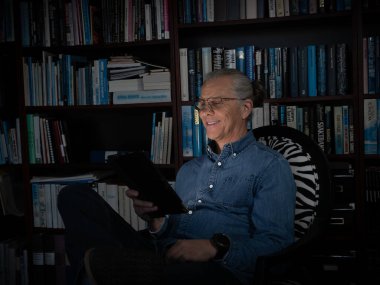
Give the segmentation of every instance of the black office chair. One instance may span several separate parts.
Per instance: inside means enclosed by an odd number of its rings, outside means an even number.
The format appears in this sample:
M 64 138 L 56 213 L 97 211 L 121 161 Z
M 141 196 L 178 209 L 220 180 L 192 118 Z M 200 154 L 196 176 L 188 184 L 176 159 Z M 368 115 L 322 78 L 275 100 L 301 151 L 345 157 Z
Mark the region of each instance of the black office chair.
M 297 187 L 295 217 L 295 243 L 281 251 L 271 255 L 259 257 L 257 261 L 254 283 L 254 285 L 271 284 L 313 284 L 314 279 L 308 269 L 305 265 L 313 247 L 325 230 L 328 223 L 331 205 L 331 180 L 328 162 L 324 153 L 320 147 L 309 137 L 300 131 L 293 128 L 282 126 L 265 126 L 252 130 L 257 140 L 278 151 L 288 160 L 292 170 Z

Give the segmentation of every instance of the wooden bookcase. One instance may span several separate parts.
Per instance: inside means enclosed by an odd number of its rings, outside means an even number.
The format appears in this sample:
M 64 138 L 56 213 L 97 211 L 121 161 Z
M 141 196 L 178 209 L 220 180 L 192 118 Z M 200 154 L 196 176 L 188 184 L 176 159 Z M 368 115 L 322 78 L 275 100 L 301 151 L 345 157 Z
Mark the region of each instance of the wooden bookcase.
M 265 99 L 271 105 L 295 105 L 305 107 L 311 107 L 317 104 L 336 106 L 348 105 L 352 110 L 354 134 L 354 150 L 348 154 L 328 154 L 328 159 L 334 164 L 350 164 L 354 172 L 352 196 L 350 202 L 352 208 L 351 217 L 342 224 L 331 227 L 316 254 L 321 254 L 327 257 L 339 253 L 351 253 L 360 264 L 379 267 L 379 263 L 371 265 L 368 259 L 379 258 L 379 229 L 368 229 L 368 223 L 370 213 L 366 210 L 368 205 L 366 198 L 366 168 L 370 166 L 379 166 L 379 155 L 366 155 L 364 151 L 364 99 L 376 98 L 380 100 L 380 93 L 368 95 L 363 93 L 363 37 L 380 34 L 377 22 L 380 14 L 380 7 L 365 8 L 363 1 L 352 0 L 352 9 L 345 11 L 329 11 L 314 14 L 282 17 L 228 20 L 211 22 L 195 22 L 187 24 L 180 22 L 183 1 L 168 0 L 169 5 L 170 39 L 111 43 L 103 44 L 67 46 L 62 45 L 22 47 L 20 12 L 19 8 L 21 1 L 15 0 L 16 40 L 8 50 L 2 43 L 0 49 L 12 51 L 16 62 L 14 66 L 17 80 L 10 80 L 7 88 L 19 95 L 13 104 L 18 106 L 10 112 L 17 113 L 21 117 L 23 160 L 21 170 L 25 185 L 27 230 L 29 237 L 36 233 L 56 233 L 63 234 L 63 230 L 52 230 L 33 227 L 32 195 L 29 180 L 36 175 L 73 174 L 84 171 L 108 168 L 103 164 L 89 162 L 90 150 L 110 149 L 150 151 L 151 123 L 153 112 L 168 111 L 173 117 L 173 152 L 171 164 L 159 165 L 167 177 L 173 180 L 177 171 L 188 158 L 182 156 L 182 131 L 181 112 L 182 106 L 191 105 L 192 101 L 181 102 L 181 83 L 179 48 L 197 48 L 209 46 L 234 48 L 249 44 L 261 48 L 303 46 L 314 44 L 326 44 L 346 43 L 348 48 L 347 61 L 348 82 L 349 86 L 346 95 Z M 124 105 L 48 106 L 25 106 L 22 70 L 23 57 L 30 56 L 39 57 L 43 51 L 59 54 L 85 55 L 92 59 L 124 54 L 131 54 L 145 61 L 169 67 L 171 74 L 171 87 L 172 99 L 171 103 Z M 71 153 L 70 164 L 29 164 L 29 156 L 26 114 L 37 114 L 41 116 L 52 117 L 66 121 L 69 130 Z M 361 273 L 367 270 L 364 266 Z

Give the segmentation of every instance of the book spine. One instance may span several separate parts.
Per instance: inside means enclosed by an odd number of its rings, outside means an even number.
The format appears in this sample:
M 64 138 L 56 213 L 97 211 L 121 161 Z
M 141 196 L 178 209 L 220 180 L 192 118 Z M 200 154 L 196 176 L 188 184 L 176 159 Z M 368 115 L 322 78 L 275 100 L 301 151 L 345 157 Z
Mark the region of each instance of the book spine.
M 203 81 L 203 76 L 202 57 L 202 49 L 200 48 L 196 48 L 195 51 L 195 98 L 199 98 L 201 95 L 201 88 Z
M 283 47 L 281 48 L 282 56 L 282 88 L 283 96 L 281 97 L 285 98 L 290 97 L 290 86 L 289 88 L 290 79 L 289 52 L 289 48 L 287 47 Z
M 282 91 L 283 85 L 283 66 L 282 53 L 282 49 L 281 47 L 277 47 L 274 49 L 275 53 L 275 98 L 283 98 L 283 89 Z
M 327 75 L 326 68 L 326 46 L 323 44 L 319 44 L 317 50 L 317 95 L 319 96 L 323 96 L 327 95 L 327 82 L 326 73 Z
M 368 80 L 368 90 L 367 94 L 375 94 L 376 92 L 376 37 L 374 36 L 369 36 L 367 39 L 367 46 L 368 44 L 367 52 Z
M 199 111 L 192 107 L 193 117 L 193 153 L 194 157 L 198 157 L 202 155 L 203 144 L 202 133 L 202 126 L 201 128 L 202 123 L 199 115 Z
M 316 52 L 316 45 L 311 45 L 307 46 L 307 54 L 308 58 L 307 61 L 308 89 L 308 96 L 313 97 L 317 96 L 317 73 Z
M 276 64 L 275 49 L 273 48 L 268 48 L 268 67 L 269 72 L 268 80 L 269 78 L 268 84 L 269 82 L 268 88 L 269 98 L 276 98 Z
M 329 44 L 328 47 L 328 57 L 327 64 L 328 62 L 327 71 L 327 78 L 328 84 L 327 91 L 329 96 L 335 96 L 336 94 L 336 67 L 336 44 Z
M 316 127 L 316 133 L 317 143 L 321 149 L 325 152 L 326 152 L 325 141 L 325 110 L 323 105 L 319 104 L 317 104 L 316 107 L 316 123 L 315 121 Z
M 333 121 L 332 114 L 333 114 L 331 105 L 325 105 L 325 112 L 324 116 L 325 120 L 325 153 L 330 154 L 334 153 L 333 152 L 333 143 L 332 139 L 333 131 Z
M 182 153 L 183 157 L 192 157 L 193 155 L 193 126 L 192 128 L 193 122 L 193 115 L 192 106 L 186 105 L 187 106 L 182 106 L 182 110 L 181 114 L 182 120 Z
M 337 62 L 337 69 L 336 67 L 337 75 L 337 95 L 346 95 L 348 91 L 347 61 L 347 44 L 343 43 L 341 43 L 337 45 L 337 58 L 336 56 Z
M 212 70 L 216 70 L 224 68 L 224 48 L 222 47 L 212 47 Z
M 195 49 L 193 48 L 188 48 L 187 52 L 188 60 L 188 80 L 189 94 L 189 98 L 190 100 L 194 100 L 196 97 L 196 72 L 195 74 L 196 66 L 196 62 Z
M 240 71 L 245 74 L 246 70 L 246 58 L 244 46 L 240 46 L 236 48 L 236 69 Z
M 344 148 L 343 143 L 343 113 L 342 106 L 334 106 L 334 112 L 333 110 L 334 120 L 334 140 L 335 154 L 342 154 L 344 153 L 343 148 Z
M 298 97 L 298 48 L 296 47 L 290 47 L 289 55 L 290 57 L 290 96 L 293 97 Z
M 300 46 L 298 49 L 298 82 L 299 96 L 303 97 L 307 97 L 308 95 L 308 50 L 307 46 Z
M 373 98 L 374 99 L 365 99 L 363 103 L 364 111 L 364 154 L 377 154 L 378 143 L 377 139 L 378 135 L 377 120 L 377 99 Z
M 256 79 L 255 72 L 255 49 L 254 45 L 245 45 L 244 48 L 244 54 L 245 64 L 244 71 L 248 78 L 252 81 Z

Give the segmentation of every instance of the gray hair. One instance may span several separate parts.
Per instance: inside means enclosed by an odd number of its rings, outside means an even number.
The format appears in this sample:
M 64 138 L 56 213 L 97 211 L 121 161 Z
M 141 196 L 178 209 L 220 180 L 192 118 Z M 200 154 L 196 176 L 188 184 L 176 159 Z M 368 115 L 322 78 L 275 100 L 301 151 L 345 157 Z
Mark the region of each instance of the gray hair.
M 203 84 L 207 84 L 210 81 L 222 77 L 227 76 L 232 79 L 232 89 L 235 96 L 242 99 L 249 98 L 253 101 L 254 108 L 262 105 L 262 102 L 265 95 L 265 91 L 260 82 L 256 81 L 251 81 L 245 74 L 240 71 L 236 69 L 221 69 L 210 72 L 205 76 Z

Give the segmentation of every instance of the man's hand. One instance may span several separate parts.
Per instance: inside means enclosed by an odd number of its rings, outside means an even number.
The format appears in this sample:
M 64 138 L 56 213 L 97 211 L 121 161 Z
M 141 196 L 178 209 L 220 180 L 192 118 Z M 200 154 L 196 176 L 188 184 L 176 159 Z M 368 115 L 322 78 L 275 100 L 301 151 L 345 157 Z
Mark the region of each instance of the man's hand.
M 163 217 L 155 218 L 151 218 L 150 219 L 149 214 L 158 210 L 158 207 L 156 206 L 151 202 L 138 199 L 139 192 L 135 190 L 131 189 L 127 189 L 129 190 L 126 190 L 126 195 L 133 200 L 133 206 L 136 213 L 136 214 L 144 220 L 148 222 L 149 222 L 149 226 L 151 231 L 157 231 L 160 227 L 162 224 L 164 219 Z
M 217 252 L 216 248 L 211 244 L 210 240 L 205 239 L 199 240 L 178 240 L 174 245 L 170 247 L 166 254 L 166 258 L 170 261 L 189 262 L 189 261 L 194 262 L 202 262 L 210 260 L 214 258 Z

